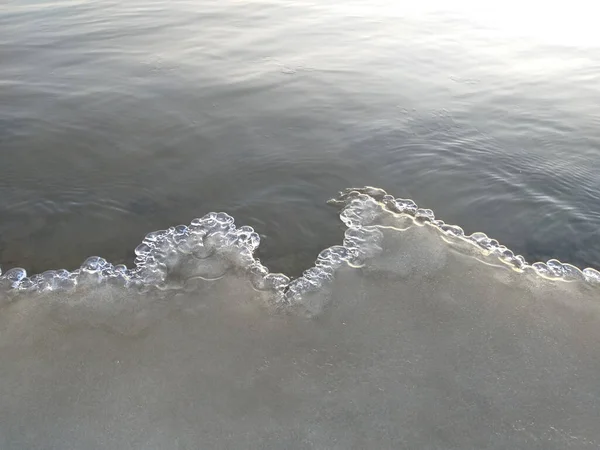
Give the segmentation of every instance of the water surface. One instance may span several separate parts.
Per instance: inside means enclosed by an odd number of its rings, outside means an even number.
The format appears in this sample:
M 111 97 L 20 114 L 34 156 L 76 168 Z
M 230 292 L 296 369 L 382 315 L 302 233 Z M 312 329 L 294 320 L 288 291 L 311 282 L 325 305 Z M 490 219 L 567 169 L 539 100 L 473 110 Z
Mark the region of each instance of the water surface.
M 411 199 L 470 232 L 483 231 L 532 261 L 555 257 L 582 267 L 600 267 L 600 43 L 591 11 L 565 3 L 538 9 L 509 2 L 489 10 L 464 1 L 451 6 L 432 1 L 404 7 L 395 2 L 346 0 L 332 6 L 312 1 L 60 1 L 50 2 L 15 0 L 0 6 L 0 262 L 4 270 L 17 265 L 36 273 L 52 268 L 76 268 L 89 255 L 99 254 L 116 263 L 133 261 L 133 249 L 148 231 L 182 223 L 213 210 L 225 210 L 264 236 L 259 256 L 273 268 L 296 274 L 310 265 L 321 249 L 339 241 L 342 235 L 333 210 L 324 202 L 342 188 L 370 184 Z

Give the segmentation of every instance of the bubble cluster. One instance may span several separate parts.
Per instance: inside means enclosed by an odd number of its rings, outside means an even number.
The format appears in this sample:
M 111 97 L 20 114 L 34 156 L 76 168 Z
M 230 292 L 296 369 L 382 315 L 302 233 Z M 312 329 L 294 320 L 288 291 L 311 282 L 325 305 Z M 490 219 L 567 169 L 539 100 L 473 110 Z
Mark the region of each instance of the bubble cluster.
M 335 203 L 345 202 L 349 207 L 360 201 L 369 206 L 364 208 L 367 214 L 357 213 L 357 207 L 353 208 L 352 214 L 346 213 L 347 217 L 355 223 L 366 220 L 373 215 L 372 201 L 383 204 L 387 210 L 396 214 L 403 214 L 413 217 L 416 223 L 428 223 L 450 238 L 471 244 L 484 254 L 490 256 L 496 256 L 500 261 L 521 272 L 531 269 L 537 274 L 545 278 L 564 281 L 583 281 L 595 284 L 600 284 L 600 272 L 592 268 L 580 269 L 570 264 L 553 259 L 546 262 L 536 262 L 530 265 L 522 255 L 516 255 L 509 249 L 494 239 L 489 238 L 485 233 L 477 232 L 467 236 L 461 227 L 454 225 L 447 224 L 440 220 L 436 220 L 432 210 L 419 208 L 414 201 L 407 199 L 395 198 L 379 188 L 367 187 L 347 189 L 341 193 Z M 365 201 L 365 196 L 370 199 Z
M 148 233 L 134 251 L 136 257 L 132 269 L 122 265 L 114 265 L 102 257 L 94 256 L 87 258 L 79 268 L 71 272 L 63 269 L 51 270 L 30 277 L 24 268 L 14 268 L 0 273 L 0 292 L 37 292 L 76 289 L 78 285 L 109 283 L 116 286 L 149 288 L 166 286 L 175 273 L 202 275 L 201 271 L 181 270 L 182 266 L 201 267 L 199 261 L 206 261 L 206 266 L 213 266 L 213 277 L 229 269 L 247 273 L 255 289 L 273 292 L 281 302 L 292 304 L 300 301 L 306 293 L 318 291 L 333 280 L 335 272 L 343 265 L 359 266 L 382 251 L 382 234 L 378 227 L 386 214 L 404 215 L 411 218 L 416 224 L 433 226 L 451 242 L 467 243 L 485 255 L 492 256 L 517 271 L 531 271 L 547 279 L 567 281 L 582 281 L 600 285 L 600 271 L 590 268 L 581 270 L 574 266 L 552 259 L 546 262 L 527 263 L 524 258 L 481 232 L 466 235 L 461 227 L 448 224 L 436 218 L 432 210 L 420 208 L 410 199 L 395 198 L 377 187 L 348 188 L 329 202 L 341 207 L 340 218 L 346 227 L 343 244 L 327 248 L 319 254 L 314 266 L 306 270 L 301 277 L 292 280 L 284 274 L 272 273 L 253 255 L 260 242 L 259 235 L 249 226 L 236 227 L 233 217 L 223 212 L 209 214 L 191 221 L 190 225 L 181 225 Z

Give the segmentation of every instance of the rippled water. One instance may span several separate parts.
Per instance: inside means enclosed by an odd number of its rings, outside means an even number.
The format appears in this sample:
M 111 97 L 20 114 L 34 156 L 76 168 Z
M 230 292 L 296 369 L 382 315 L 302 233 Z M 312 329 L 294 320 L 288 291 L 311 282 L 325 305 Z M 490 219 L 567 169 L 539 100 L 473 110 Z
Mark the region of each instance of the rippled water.
M 469 232 L 483 231 L 532 261 L 554 257 L 581 266 L 600 267 L 600 44 L 585 10 L 549 6 L 544 17 L 509 4 L 484 12 L 463 1 L 450 8 L 432 1 L 406 8 L 395 2 L 346 0 L 332 5 L 308 1 L 65 1 L 47 2 L 18 0 L 0 6 L 0 262 L 4 270 L 17 265 L 34 272 L 61 267 L 73 269 L 89 256 L 97 253 L 112 261 L 132 263 L 133 249 L 148 231 L 186 222 L 211 210 L 225 210 L 264 236 L 259 256 L 273 268 L 296 274 L 310 265 L 320 250 L 339 241 L 341 233 L 334 211 L 324 203 L 339 190 L 354 185 L 379 185 L 398 196 L 411 198 Z

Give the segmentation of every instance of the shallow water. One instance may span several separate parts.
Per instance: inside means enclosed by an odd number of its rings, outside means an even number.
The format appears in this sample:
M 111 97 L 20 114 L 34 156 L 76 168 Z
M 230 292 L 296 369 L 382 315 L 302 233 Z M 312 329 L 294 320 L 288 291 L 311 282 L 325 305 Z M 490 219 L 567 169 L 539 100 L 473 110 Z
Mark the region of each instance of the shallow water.
M 18 265 L 34 272 L 63 267 L 71 270 L 96 253 L 114 262 L 133 262 L 132 250 L 148 231 L 186 222 L 213 210 L 225 210 L 264 236 L 259 256 L 272 268 L 296 275 L 311 264 L 320 250 L 342 238 L 335 212 L 324 203 L 340 189 L 368 184 L 382 187 L 398 196 L 411 198 L 469 232 L 484 231 L 532 261 L 556 258 L 583 267 L 600 267 L 600 52 L 590 9 L 564 5 L 544 6 L 544 13 L 510 2 L 483 10 L 472 2 L 423 2 L 411 7 L 385 1 L 369 2 L 346 0 L 333 6 L 311 1 L 199 2 L 134 0 L 123 3 L 106 0 L 41 2 L 20 0 L 2 3 L 0 18 L 0 261 L 4 270 Z

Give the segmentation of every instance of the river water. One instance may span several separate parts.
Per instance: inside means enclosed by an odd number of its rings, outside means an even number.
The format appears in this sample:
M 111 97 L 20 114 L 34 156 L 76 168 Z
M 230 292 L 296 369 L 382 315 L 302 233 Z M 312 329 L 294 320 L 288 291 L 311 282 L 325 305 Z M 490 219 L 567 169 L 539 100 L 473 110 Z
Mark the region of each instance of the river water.
M 332 5 L 308 1 L 54 1 L 4 1 L 0 14 L 0 263 L 5 270 L 19 265 L 31 272 L 78 267 L 87 256 L 98 254 L 116 263 L 132 263 L 133 249 L 147 232 L 183 223 L 214 210 L 224 210 L 262 234 L 261 257 L 271 267 L 296 275 L 311 265 L 320 250 L 341 240 L 340 227 L 326 201 L 346 187 L 372 185 L 414 201 L 470 232 L 483 231 L 531 261 L 555 258 L 583 267 L 600 267 L 600 40 L 589 9 L 578 9 L 571 3 L 540 8 L 515 2 L 493 6 L 467 2 L 421 2 L 415 6 L 400 6 L 398 2 L 345 0 Z

